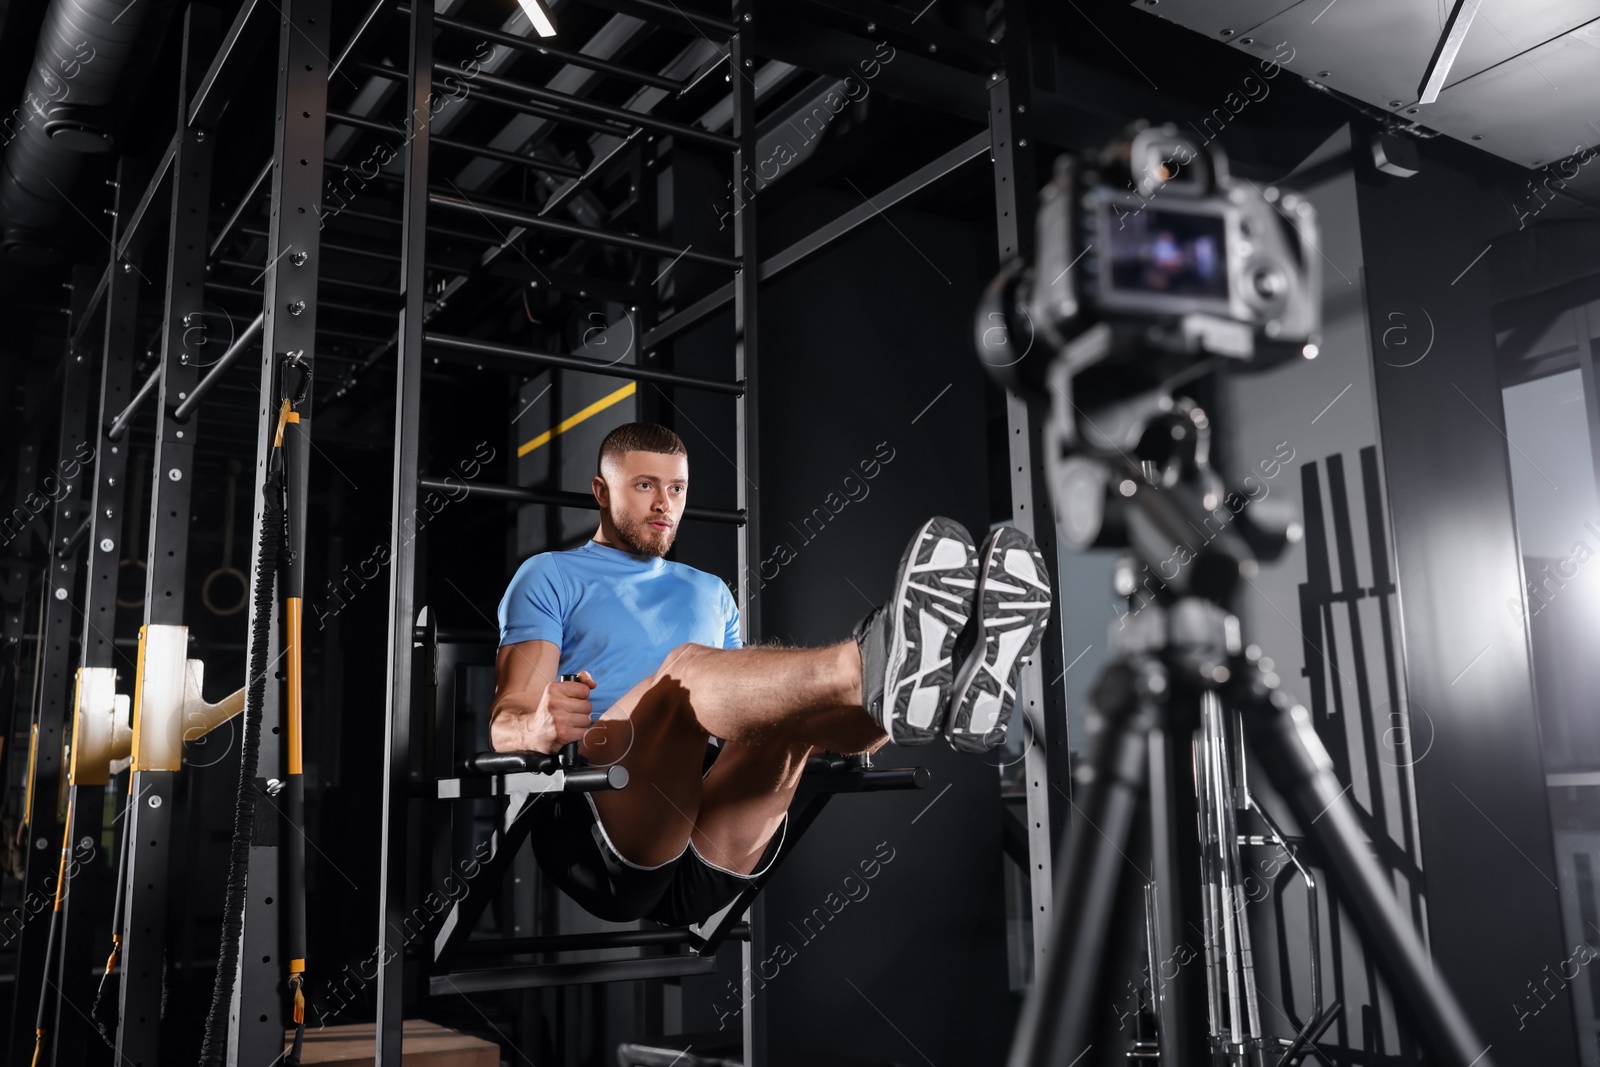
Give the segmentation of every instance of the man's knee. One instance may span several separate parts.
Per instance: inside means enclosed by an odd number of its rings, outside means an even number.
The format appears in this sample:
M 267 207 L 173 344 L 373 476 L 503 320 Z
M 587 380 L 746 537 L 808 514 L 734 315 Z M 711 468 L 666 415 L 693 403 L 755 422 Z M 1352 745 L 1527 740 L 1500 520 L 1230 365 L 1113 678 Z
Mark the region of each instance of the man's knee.
M 712 650 L 712 646 L 690 642 L 681 644 L 670 651 L 657 669 L 656 675 L 657 679 L 679 675 L 707 652 Z

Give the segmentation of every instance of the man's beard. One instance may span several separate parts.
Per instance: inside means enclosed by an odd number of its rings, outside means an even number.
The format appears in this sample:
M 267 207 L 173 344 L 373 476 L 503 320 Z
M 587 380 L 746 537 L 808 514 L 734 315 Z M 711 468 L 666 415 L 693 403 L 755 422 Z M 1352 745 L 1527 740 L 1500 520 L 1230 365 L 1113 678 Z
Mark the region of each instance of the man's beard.
M 675 524 L 663 534 L 649 525 L 649 519 L 623 520 L 612 511 L 611 517 L 619 539 L 625 549 L 633 554 L 654 557 L 664 557 L 671 547 L 675 536 L 676 528 Z

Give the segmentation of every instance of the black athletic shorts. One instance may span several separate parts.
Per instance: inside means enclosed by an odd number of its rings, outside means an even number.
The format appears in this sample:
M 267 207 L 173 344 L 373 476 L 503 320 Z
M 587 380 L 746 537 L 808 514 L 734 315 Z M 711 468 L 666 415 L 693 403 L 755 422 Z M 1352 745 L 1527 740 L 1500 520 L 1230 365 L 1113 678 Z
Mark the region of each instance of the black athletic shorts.
M 656 867 L 643 867 L 624 859 L 612 844 L 600 821 L 592 796 L 587 793 L 559 793 L 537 798 L 529 813 L 533 849 L 543 873 L 591 914 L 606 921 L 627 922 L 644 918 L 673 927 L 701 923 L 730 902 L 748 883 L 769 869 L 783 848 L 788 820 L 786 815 L 753 872 L 743 875 L 708 862 L 690 842 L 679 856 Z

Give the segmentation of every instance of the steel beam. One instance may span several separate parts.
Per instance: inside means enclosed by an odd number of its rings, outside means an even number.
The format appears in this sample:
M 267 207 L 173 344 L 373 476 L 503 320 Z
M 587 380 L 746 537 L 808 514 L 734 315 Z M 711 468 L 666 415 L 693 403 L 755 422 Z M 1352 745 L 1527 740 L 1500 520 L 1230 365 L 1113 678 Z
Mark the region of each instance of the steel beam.
M 472 495 L 521 503 L 537 503 L 555 506 L 595 510 L 599 507 L 592 495 L 565 491 L 543 491 L 520 486 L 491 484 L 478 482 L 453 482 L 446 478 L 423 476 L 418 479 L 418 488 L 439 492 L 454 499 L 456 494 Z M 684 518 L 743 525 L 747 514 L 736 510 L 690 506 L 684 510 Z
M 144 610 L 144 627 L 182 625 L 196 430 L 177 424 L 170 413 L 196 381 L 197 369 L 188 348 L 203 308 L 207 212 L 210 203 L 214 138 L 202 129 L 182 129 L 171 165 L 172 190 L 153 461 Z M 176 762 L 164 759 L 152 761 L 135 746 L 125 833 L 131 836 L 123 887 L 122 974 L 116 1047 L 118 1062 L 133 1067 L 154 1067 L 160 1060 L 160 1019 L 167 939 L 169 862 Z M 187 13 L 178 106 L 185 105 L 221 30 L 215 10 L 192 6 Z M 142 661 L 134 684 L 141 688 L 147 682 Z M 141 708 L 142 688 L 136 697 L 135 709 Z
M 424 343 L 433 351 L 450 354 L 451 358 L 464 362 L 492 363 L 531 374 L 543 365 L 607 375 L 627 380 L 650 381 L 736 396 L 745 394 L 747 383 L 715 380 L 617 362 L 611 363 L 586 357 L 542 352 L 465 337 L 429 332 L 424 335 Z
M 315 370 L 318 279 L 321 264 L 320 215 L 329 70 L 328 39 L 333 0 L 289 0 L 280 7 L 278 78 L 268 248 L 264 287 L 251 567 L 252 587 L 260 579 L 263 484 L 278 422 L 279 361 L 287 354 L 297 354 Z M 287 920 L 277 892 L 281 857 L 278 806 L 267 797 L 256 805 L 255 836 L 249 850 L 246 905 L 227 1061 L 231 1067 L 269 1067 L 280 1059 L 283 1032 L 282 999 L 287 960 L 280 959 L 279 928 Z M 280 733 L 282 685 L 269 668 L 259 739 L 258 778 L 285 778 Z M 312 429 L 310 395 L 297 408 L 301 421 L 285 428 L 285 454 L 303 460 L 308 450 L 287 445 L 290 435 L 309 438 Z M 280 588 L 268 637 L 267 662 L 274 662 L 285 591 Z M 290 544 L 302 544 L 306 516 L 302 506 L 288 516 Z M 256 641 L 255 607 L 251 605 L 249 639 Z M 304 484 L 305 468 L 289 474 Z M 245 662 L 256 659 L 253 645 Z
M 158 203 L 161 191 L 165 188 L 179 141 L 176 134 L 168 145 L 134 210 L 133 217 L 121 224 L 122 238 L 116 243 L 113 264 L 100 274 L 82 315 L 75 317 L 69 329 L 69 336 L 74 344 L 82 343 L 109 285 L 111 271 L 117 263 L 128 264 L 137 262 L 145 244 L 151 235 L 146 223 L 151 217 L 148 209 L 154 203 Z
M 58 866 L 61 828 L 58 807 L 62 750 L 69 721 L 72 666 L 70 646 L 77 610 L 72 601 L 79 570 L 78 555 L 59 553 L 82 519 L 81 487 L 91 446 L 86 433 L 92 365 L 90 354 L 69 342 L 63 359 L 61 413 L 52 470 L 40 480 L 38 501 L 53 500 L 36 672 L 22 840 L 26 843 L 21 909 L 22 930 L 16 938 L 16 989 L 10 1038 L 10 1063 L 28 1063 L 32 1057 L 37 999 L 22 992 L 39 988 L 34 983 L 45 976 L 45 950 Z M 80 268 L 74 271 L 74 327 L 92 310 L 84 298 L 92 293 L 93 272 Z
M 268 0 L 244 0 L 185 111 L 187 125 L 193 128 L 214 129 L 228 103 L 269 34 L 277 8 Z
M 758 341 L 757 293 L 760 261 L 756 229 L 757 211 L 753 198 L 733 221 L 733 251 L 737 266 L 733 281 L 734 378 L 746 387 L 736 400 L 735 423 L 736 510 L 746 517 L 736 544 L 737 598 L 745 645 L 757 643 L 761 636 L 760 599 L 750 579 L 757 569 L 761 550 L 759 522 Z M 729 55 L 732 102 L 732 139 L 735 146 L 729 170 L 733 189 L 743 189 L 745 174 L 754 172 L 759 153 L 754 73 L 755 55 L 754 22 L 755 0 L 732 0 L 731 9 L 733 33 Z M 768 1067 L 766 1003 L 756 1003 L 749 981 L 741 982 L 744 1003 L 741 1017 L 744 1067 Z M 765 903 L 758 899 L 743 913 L 753 935 L 740 944 L 742 973 L 747 975 L 766 954 Z
M 117 442 L 121 440 L 139 409 L 155 390 L 160 378 L 160 373 L 158 369 L 152 372 L 120 412 L 113 416 L 110 424 L 106 429 L 105 436 L 108 441 Z
M 563 177 L 577 177 L 581 172 L 577 168 L 553 161 L 435 136 L 431 140 L 436 147 L 454 150 L 483 158 L 492 159 Z M 393 127 L 380 121 L 342 112 L 329 112 L 329 121 L 368 131 L 392 135 L 400 132 Z
M 692 248 L 679 248 L 661 241 L 546 218 L 512 206 L 477 198 L 471 199 L 433 190 L 428 197 L 433 204 L 490 218 L 496 218 L 533 230 L 545 231 L 672 258 L 683 258 L 712 265 L 738 269 L 739 258 L 698 251 Z
M 620 137 L 629 132 L 629 128 L 598 118 L 567 113 L 555 104 L 520 101 L 486 92 L 477 87 L 475 78 L 471 96 L 475 101 L 504 108 L 571 126 Z M 360 63 L 356 68 L 363 73 L 395 81 L 405 81 L 407 77 L 403 71 L 376 63 Z M 435 73 L 449 77 L 458 73 L 456 68 L 436 63 Z M 389 132 L 405 136 L 403 129 L 389 126 Z M 459 144 L 459 142 L 444 142 L 448 144 Z
M 89 513 L 87 572 L 83 597 L 80 668 L 114 669 L 118 581 L 123 550 L 124 502 L 128 448 L 111 437 L 110 429 L 117 413 L 129 404 L 140 339 L 136 332 L 141 278 L 136 271 L 121 271 L 113 258 L 106 295 L 98 409 L 92 426 L 95 452 Z M 57 1019 L 71 1021 L 77 1012 L 87 1013 L 94 999 L 96 934 L 104 917 L 104 888 L 109 882 L 101 849 L 104 794 L 108 783 L 98 775 L 80 773 L 77 759 L 70 775 L 68 813 L 72 824 L 64 839 L 73 843 L 72 856 L 83 872 L 68 885 L 60 914 L 60 956 L 56 965 Z M 54 1036 L 52 1064 L 68 1067 L 85 1062 L 91 1036 L 90 1027 L 58 1024 Z M 144 188 L 145 169 L 125 157 L 119 163 L 116 181 L 115 219 L 130 218 L 133 200 Z
M 664 135 L 717 148 L 734 149 L 737 143 L 734 137 L 715 133 L 695 125 L 659 118 L 649 113 L 601 103 L 578 96 L 534 85 L 527 85 L 486 73 L 481 73 L 473 79 L 474 95 L 478 95 L 478 85 L 504 92 L 513 92 L 553 107 L 621 124 L 620 134 L 625 134 L 628 128 L 639 127 Z M 454 69 L 442 64 L 435 64 L 435 74 L 442 76 L 454 74 Z M 563 122 L 570 116 L 563 114 Z
M 244 213 L 255 200 L 259 191 L 270 175 L 274 162 L 270 157 L 263 165 L 233 211 L 218 231 L 208 251 L 208 255 L 215 258 L 234 231 Z M 345 46 L 329 67 L 327 76 L 330 81 L 350 58 L 382 11 L 393 0 L 372 0 L 371 4 L 356 26 Z M 279 13 L 281 22 L 281 11 L 274 5 L 273 10 Z
M 418 492 L 420 416 L 425 317 L 427 313 L 426 263 L 430 130 L 420 123 L 406 147 L 402 245 L 402 290 L 404 301 L 398 332 L 395 404 L 384 763 L 383 774 L 375 1066 L 401 1067 L 404 1001 L 407 978 L 403 937 L 409 873 L 415 866 L 408 854 L 411 842 L 408 782 L 411 753 L 416 551 L 406 525 L 414 517 Z M 433 4 L 413 3 L 410 20 L 408 112 L 426 114 L 432 89 Z
M 434 23 L 439 29 L 451 30 L 510 48 L 543 56 L 575 66 L 676 93 L 684 89 L 684 83 L 650 72 L 637 70 L 585 53 L 552 46 L 542 39 L 533 39 L 506 33 L 481 25 L 436 14 Z M 409 17 L 409 5 L 400 5 L 395 13 Z
M 1046 640 L 1022 671 L 1018 704 L 1010 729 L 1030 730 L 1032 739 L 1024 756 L 1030 856 L 1030 880 L 1035 974 L 1042 964 L 1052 925 L 1054 854 L 1066 826 L 1070 789 L 1062 634 L 1059 597 L 1051 608 Z M 1002 6 L 1004 25 L 993 29 L 1002 36 L 1007 72 L 990 82 L 988 111 L 995 195 L 999 260 L 1002 264 L 1031 256 L 1034 240 L 1036 167 L 1027 118 L 1032 90 L 1025 0 L 1011 0 Z M 1012 518 L 1016 527 L 1034 537 L 1052 574 L 1057 572 L 1057 539 L 1044 462 L 1042 430 L 1049 417 L 1048 407 L 1008 391 L 1005 398 L 1011 475 Z

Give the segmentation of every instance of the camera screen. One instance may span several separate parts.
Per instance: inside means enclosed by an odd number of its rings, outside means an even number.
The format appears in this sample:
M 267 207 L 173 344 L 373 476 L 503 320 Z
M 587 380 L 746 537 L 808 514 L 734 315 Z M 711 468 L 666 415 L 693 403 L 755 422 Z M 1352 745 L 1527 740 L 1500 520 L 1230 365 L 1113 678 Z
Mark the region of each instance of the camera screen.
M 1225 257 L 1225 224 L 1222 216 L 1194 214 L 1153 209 L 1147 209 L 1110 220 L 1110 286 L 1117 291 L 1228 299 L 1228 278 Z

